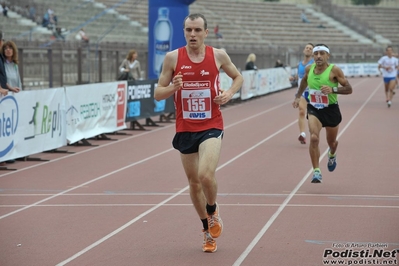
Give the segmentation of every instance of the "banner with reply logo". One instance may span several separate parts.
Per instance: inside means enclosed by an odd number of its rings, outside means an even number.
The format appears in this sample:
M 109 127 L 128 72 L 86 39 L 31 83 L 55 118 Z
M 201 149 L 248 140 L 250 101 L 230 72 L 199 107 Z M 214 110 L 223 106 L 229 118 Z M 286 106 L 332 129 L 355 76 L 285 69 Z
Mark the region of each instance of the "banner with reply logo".
M 100 134 L 112 132 L 126 128 L 125 120 L 126 116 L 126 103 L 127 81 L 116 82 L 89 84 L 83 86 L 72 86 L 66 88 L 66 107 L 67 139 L 69 143 L 74 143 L 82 139 L 93 137 Z
M 4 161 L 27 156 L 37 153 L 58 148 L 66 145 L 65 110 L 65 99 L 64 88 L 51 89 L 32 91 L 23 91 L 19 93 L 11 93 L 6 96 L 0 97 L 0 161 Z

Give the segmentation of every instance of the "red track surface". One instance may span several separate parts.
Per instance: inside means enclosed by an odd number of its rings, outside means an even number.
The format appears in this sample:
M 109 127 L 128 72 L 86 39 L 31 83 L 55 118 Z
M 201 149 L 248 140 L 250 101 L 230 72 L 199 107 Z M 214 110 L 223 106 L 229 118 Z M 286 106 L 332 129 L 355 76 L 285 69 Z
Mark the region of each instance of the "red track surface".
M 298 142 L 297 111 L 291 105 L 295 88 L 223 108 L 226 128 L 221 157 L 217 173 L 219 188 L 218 202 L 224 223 L 224 233 L 217 239 L 218 251 L 212 255 L 201 252 L 202 236 L 201 231 L 202 225 L 191 204 L 186 180 L 177 151 L 172 149 L 171 142 L 174 132 L 174 124 L 170 123 L 145 131 L 124 131 L 127 135 L 111 135 L 116 141 L 90 140 L 94 147 L 69 146 L 62 148 L 74 154 L 43 153 L 36 155 L 48 162 L 17 162 L 7 167 L 19 169 L 0 173 L 0 265 L 97 265 L 245 265 L 300 266 L 323 265 L 324 249 L 347 250 L 334 245 L 352 243 L 382 243 L 387 245 L 383 249 L 389 251 L 399 248 L 398 220 L 399 216 L 398 163 L 399 101 L 395 98 L 391 108 L 387 109 L 381 78 L 351 78 L 354 94 L 339 97 L 343 121 L 340 127 L 337 170 L 329 173 L 326 166 L 327 147 L 323 130 L 320 148 L 323 184 L 310 184 L 311 165 L 307 146 Z

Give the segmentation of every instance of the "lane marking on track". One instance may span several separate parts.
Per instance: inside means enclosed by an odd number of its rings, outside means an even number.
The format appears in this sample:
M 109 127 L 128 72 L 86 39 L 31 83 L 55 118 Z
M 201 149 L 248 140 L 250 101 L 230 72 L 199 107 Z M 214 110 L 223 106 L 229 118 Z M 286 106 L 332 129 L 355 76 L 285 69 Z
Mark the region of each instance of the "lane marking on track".
M 65 194 L 76 189 L 80 188 L 114 174 L 149 160 L 157 157 L 174 150 L 174 148 L 170 148 L 154 155 L 148 157 L 116 170 L 103 175 L 71 188 L 60 192 L 51 196 L 31 204 L 21 209 L 16 210 L 7 214 L 0 216 L 0 220 L 17 213 L 24 210 L 42 203 L 54 198 Z M 273 107 L 250 117 L 245 118 L 241 120 L 240 119 L 241 123 L 257 117 L 266 113 L 271 110 L 275 110 L 277 107 Z M 225 127 L 225 129 L 238 125 L 240 123 L 235 123 Z M 284 103 L 277 106 L 279 108 L 293 101 L 288 101 Z M 283 129 L 284 130 L 298 121 L 296 120 L 291 123 Z M 282 131 L 282 129 L 276 133 L 270 136 L 275 136 L 277 134 Z M 31 167 L 22 169 L 25 170 L 31 168 L 36 166 Z M 111 145 L 113 142 L 103 145 Z M 265 139 L 262 143 L 267 140 L 272 137 L 268 137 L 270 138 Z M 76 154 L 72 154 L 67 157 L 75 155 Z M 224 165 L 219 167 L 219 168 L 224 167 Z M 85 152 L 87 151 L 82 151 Z M 63 158 L 58 158 L 61 159 Z
M 181 194 L 189 188 L 187 185 L 186 187 L 177 192 L 173 195 L 158 204 L 130 221 L 99 240 L 90 245 L 69 258 L 56 265 L 64 265 L 85 253 L 115 235 L 148 214 L 152 212 L 162 206 L 176 197 Z M 23 208 L 2 216 L 0 216 L 0 220 L 11 215 L 32 207 L 51 199 L 64 194 L 68 192 L 96 181 L 118 172 L 126 169 L 130 167 L 149 160 L 162 155 L 175 149 L 171 148 L 162 152 L 146 158 L 136 162 L 127 166 L 94 179 L 73 188 L 64 191 L 30 205 Z M 236 156 L 232 159 L 217 168 L 217 171 L 234 161 L 238 158 L 246 154 L 270 139 L 293 125 L 297 123 L 297 119 L 286 126 L 276 132 L 255 145 Z M 251 117 L 256 117 L 260 115 L 269 111 L 267 110 Z M 279 105 L 282 106 L 293 101 L 287 101 L 286 103 Z M 247 118 L 242 120 L 245 121 L 249 119 Z M 224 128 L 232 127 L 230 125 Z M 325 152 L 323 156 L 327 153 Z
M 144 132 L 133 136 L 120 139 L 116 142 L 111 142 L 94 147 L 81 151 L 80 151 L 67 155 L 44 162 L 26 167 L 2 174 L 0 174 L 0 178 L 20 172 L 55 162 L 75 156 L 79 155 L 109 146 L 115 144 L 133 139 L 138 137 L 156 132 L 161 130 L 170 128 L 176 124 L 172 124 L 163 127 L 152 130 L 148 132 Z M 252 119 L 269 112 L 277 109 L 283 106 L 292 102 L 293 101 L 288 101 L 281 104 L 266 110 L 257 114 L 243 119 L 230 125 L 225 127 L 225 129 L 234 126 Z M 238 108 L 244 105 L 240 104 L 240 105 L 233 106 L 228 108 L 225 108 L 224 111 Z
M 354 195 L 332 194 L 297 194 L 294 196 L 299 198 L 308 197 L 317 197 L 324 198 L 324 197 L 337 200 L 388 200 L 392 199 L 395 200 L 399 200 L 399 195 L 396 194 L 392 195 Z M 102 196 L 107 197 L 130 196 L 164 196 L 173 195 L 176 193 L 170 192 L 120 192 L 111 193 L 106 192 L 104 193 L 72 193 L 61 195 L 65 197 L 78 196 L 82 196 L 86 197 L 91 196 L 95 197 Z M 289 193 L 282 194 L 260 193 L 218 193 L 218 197 L 228 197 L 230 196 L 235 197 L 239 196 L 244 197 L 285 197 L 289 195 Z M 0 197 L 23 197 L 46 196 L 50 196 L 54 193 L 42 194 L 0 194 Z M 190 193 L 183 193 L 180 195 L 188 196 Z
M 165 205 L 165 204 L 181 194 L 189 189 L 189 185 L 185 187 L 178 192 L 141 214 L 102 238 L 83 249 L 67 259 L 57 264 L 57 266 L 65 265 L 104 242 L 128 227 L 148 214 Z M 242 156 L 246 154 L 273 137 L 277 135 L 293 125 L 297 123 L 297 119 L 286 126 L 282 128 L 266 138 L 249 148 L 225 163 L 219 166 L 215 171 L 218 171 L 236 160 Z
M 129 203 L 99 204 L 87 204 L 83 203 L 81 204 L 42 204 L 34 207 L 36 208 L 63 207 L 134 207 L 151 206 L 155 206 L 158 204 L 139 204 Z M 349 205 L 347 204 L 343 205 L 323 204 L 287 204 L 287 207 L 316 207 L 347 208 L 390 208 L 399 209 L 399 205 L 357 205 L 353 204 Z M 246 207 L 276 207 L 282 205 L 278 203 L 272 204 L 273 203 L 265 204 L 258 204 L 254 203 L 248 204 L 242 204 L 238 203 L 234 204 L 225 204 L 220 204 L 220 206 L 241 207 L 245 206 Z M 163 207 L 191 207 L 193 204 L 163 204 Z M 0 205 L 1 208 L 10 208 L 23 207 L 28 205 Z
M 305 175 L 280 206 L 278 209 L 267 222 L 264 226 L 247 247 L 244 252 L 240 255 L 233 265 L 234 266 L 239 266 L 245 259 L 260 240 L 276 219 L 288 204 L 293 197 L 304 183 L 308 180 L 308 176 L 314 171 L 312 167 Z M 352 123 L 356 117 L 357 117 L 377 91 L 379 90 L 382 85 L 381 81 L 376 88 L 367 99 L 361 106 L 355 114 L 354 114 L 346 125 L 337 136 L 337 140 L 343 134 Z M 328 151 L 328 147 L 320 156 L 319 162 L 324 158 Z M 359 85 L 367 80 L 363 80 L 363 81 L 355 85 Z

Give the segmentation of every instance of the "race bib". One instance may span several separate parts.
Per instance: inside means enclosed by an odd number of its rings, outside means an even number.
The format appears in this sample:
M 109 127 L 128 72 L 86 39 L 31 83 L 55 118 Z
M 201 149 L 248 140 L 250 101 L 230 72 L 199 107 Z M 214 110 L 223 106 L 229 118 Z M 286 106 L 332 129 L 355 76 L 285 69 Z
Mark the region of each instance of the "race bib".
M 319 90 L 309 89 L 309 100 L 310 104 L 314 106 L 315 108 L 320 109 L 325 108 L 323 107 L 328 107 L 329 102 L 328 100 L 328 96 L 324 94 Z
M 210 89 L 199 89 L 197 90 L 182 90 L 182 103 L 183 119 L 192 119 L 196 120 L 211 119 L 211 94 Z

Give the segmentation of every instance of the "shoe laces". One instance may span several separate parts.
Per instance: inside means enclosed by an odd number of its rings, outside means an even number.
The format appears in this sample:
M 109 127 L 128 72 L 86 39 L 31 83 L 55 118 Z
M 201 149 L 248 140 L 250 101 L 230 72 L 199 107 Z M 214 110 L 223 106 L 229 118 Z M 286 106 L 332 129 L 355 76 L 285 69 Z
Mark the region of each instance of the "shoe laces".
M 208 231 L 204 231 L 204 242 L 212 243 L 216 242 L 215 241 L 212 237 Z
M 335 163 L 336 159 L 335 155 L 334 157 L 329 157 L 328 161 L 328 165 L 333 165 Z
M 213 214 L 214 215 L 209 215 L 208 218 L 209 226 L 212 227 L 216 224 L 215 223 L 219 222 L 219 220 L 217 216 Z

